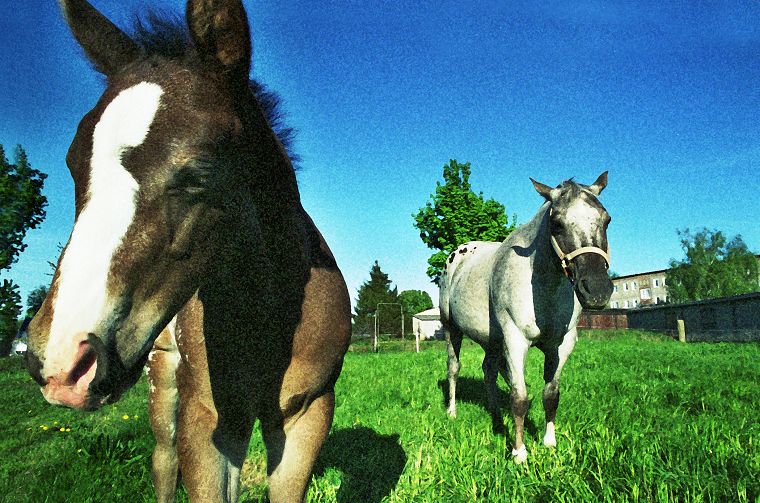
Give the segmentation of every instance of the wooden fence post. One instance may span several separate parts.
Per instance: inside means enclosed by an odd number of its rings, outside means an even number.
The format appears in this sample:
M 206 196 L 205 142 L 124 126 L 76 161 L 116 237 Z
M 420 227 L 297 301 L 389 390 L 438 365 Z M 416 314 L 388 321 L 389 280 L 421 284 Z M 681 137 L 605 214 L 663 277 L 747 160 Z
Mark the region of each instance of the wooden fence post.
M 678 319 L 677 321 L 678 337 L 680 342 L 685 343 L 686 341 L 685 323 L 683 319 Z

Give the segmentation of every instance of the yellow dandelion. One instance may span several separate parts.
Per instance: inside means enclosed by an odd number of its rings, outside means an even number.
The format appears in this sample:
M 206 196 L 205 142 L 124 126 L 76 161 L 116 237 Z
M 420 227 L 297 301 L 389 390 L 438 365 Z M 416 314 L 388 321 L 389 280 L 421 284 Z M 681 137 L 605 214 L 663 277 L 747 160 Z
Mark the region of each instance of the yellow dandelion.
M 61 432 L 65 432 L 67 430 L 63 427 L 62 427 L 58 430 Z
M 53 424 L 53 425 L 57 425 L 58 423 L 58 421 L 54 421 Z
M 128 420 L 129 419 L 129 415 L 126 414 L 122 416 L 123 421 L 124 420 Z
M 71 428 L 65 428 L 67 429 L 64 431 L 69 432 L 71 431 Z
M 45 431 L 47 431 L 49 429 L 48 426 L 44 425 L 40 427 Z
M 76 452 L 78 453 L 81 453 L 82 451 L 81 447 L 79 450 L 78 448 Z

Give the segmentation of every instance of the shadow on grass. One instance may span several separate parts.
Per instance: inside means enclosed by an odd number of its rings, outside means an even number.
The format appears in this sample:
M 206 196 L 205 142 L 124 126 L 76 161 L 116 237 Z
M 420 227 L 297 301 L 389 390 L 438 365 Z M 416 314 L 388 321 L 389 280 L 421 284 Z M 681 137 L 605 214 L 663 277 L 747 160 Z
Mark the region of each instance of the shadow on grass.
M 484 381 L 468 377 L 461 377 L 457 378 L 456 395 L 457 402 L 464 402 L 476 404 L 490 414 L 488 407 L 488 398 L 486 385 Z M 497 394 L 497 401 L 502 416 L 506 413 L 507 419 L 511 419 L 511 395 L 499 387 Z M 494 434 L 501 435 L 506 435 L 506 429 L 503 416 L 496 418 L 492 417 L 492 430 Z M 443 379 L 438 381 L 438 386 L 441 390 L 442 394 L 444 408 L 448 408 L 449 396 L 449 391 L 448 380 Z M 536 426 L 530 418 L 526 415 L 525 422 L 525 430 L 528 435 L 536 437 L 538 431 Z
M 342 481 L 337 496 L 337 503 L 361 502 L 378 503 L 390 494 L 397 484 L 406 463 L 407 457 L 399 441 L 399 434 L 382 435 L 369 428 L 359 427 L 348 429 L 334 430 L 329 436 L 323 447 L 314 470 L 314 475 L 322 475 L 327 468 L 334 467 L 343 473 Z

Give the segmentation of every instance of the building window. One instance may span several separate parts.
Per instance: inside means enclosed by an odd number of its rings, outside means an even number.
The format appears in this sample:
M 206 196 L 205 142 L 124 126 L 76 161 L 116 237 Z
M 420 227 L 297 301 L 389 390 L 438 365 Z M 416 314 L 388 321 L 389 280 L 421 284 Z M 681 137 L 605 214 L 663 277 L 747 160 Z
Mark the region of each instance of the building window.
M 624 285 L 624 290 L 627 291 L 629 290 L 629 284 L 626 282 Z
M 633 289 L 636 289 L 637 287 L 637 282 L 635 281 L 633 281 Z
M 614 285 L 614 293 L 617 293 L 618 291 L 618 285 Z
M 660 286 L 659 279 L 654 279 L 654 287 L 658 287 Z
M 619 308 L 619 303 L 620 302 L 616 301 L 612 303 L 612 307 L 615 308 Z
M 651 292 L 649 288 L 643 288 L 645 289 L 641 289 L 640 294 L 641 299 L 644 300 L 650 300 L 651 298 Z
M 624 307 L 627 308 L 629 307 L 629 302 L 630 301 L 626 300 L 624 302 Z
M 659 304 L 660 302 L 660 298 L 661 297 L 657 296 L 655 298 L 655 304 Z

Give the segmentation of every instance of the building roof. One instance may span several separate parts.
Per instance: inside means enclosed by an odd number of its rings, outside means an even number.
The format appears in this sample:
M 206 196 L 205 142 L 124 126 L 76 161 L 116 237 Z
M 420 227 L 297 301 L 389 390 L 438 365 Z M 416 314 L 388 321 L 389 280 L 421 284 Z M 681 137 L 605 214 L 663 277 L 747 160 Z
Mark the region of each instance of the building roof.
M 644 272 L 630 274 L 618 276 L 610 279 L 613 281 L 620 280 L 637 277 L 650 275 L 657 274 L 661 274 L 666 273 L 669 269 L 664 269 L 660 270 L 656 270 Z
M 433 308 L 417 313 L 413 317 L 423 321 L 427 320 L 428 321 L 433 320 L 431 321 L 436 321 L 440 319 L 440 311 L 438 307 L 433 307 Z

